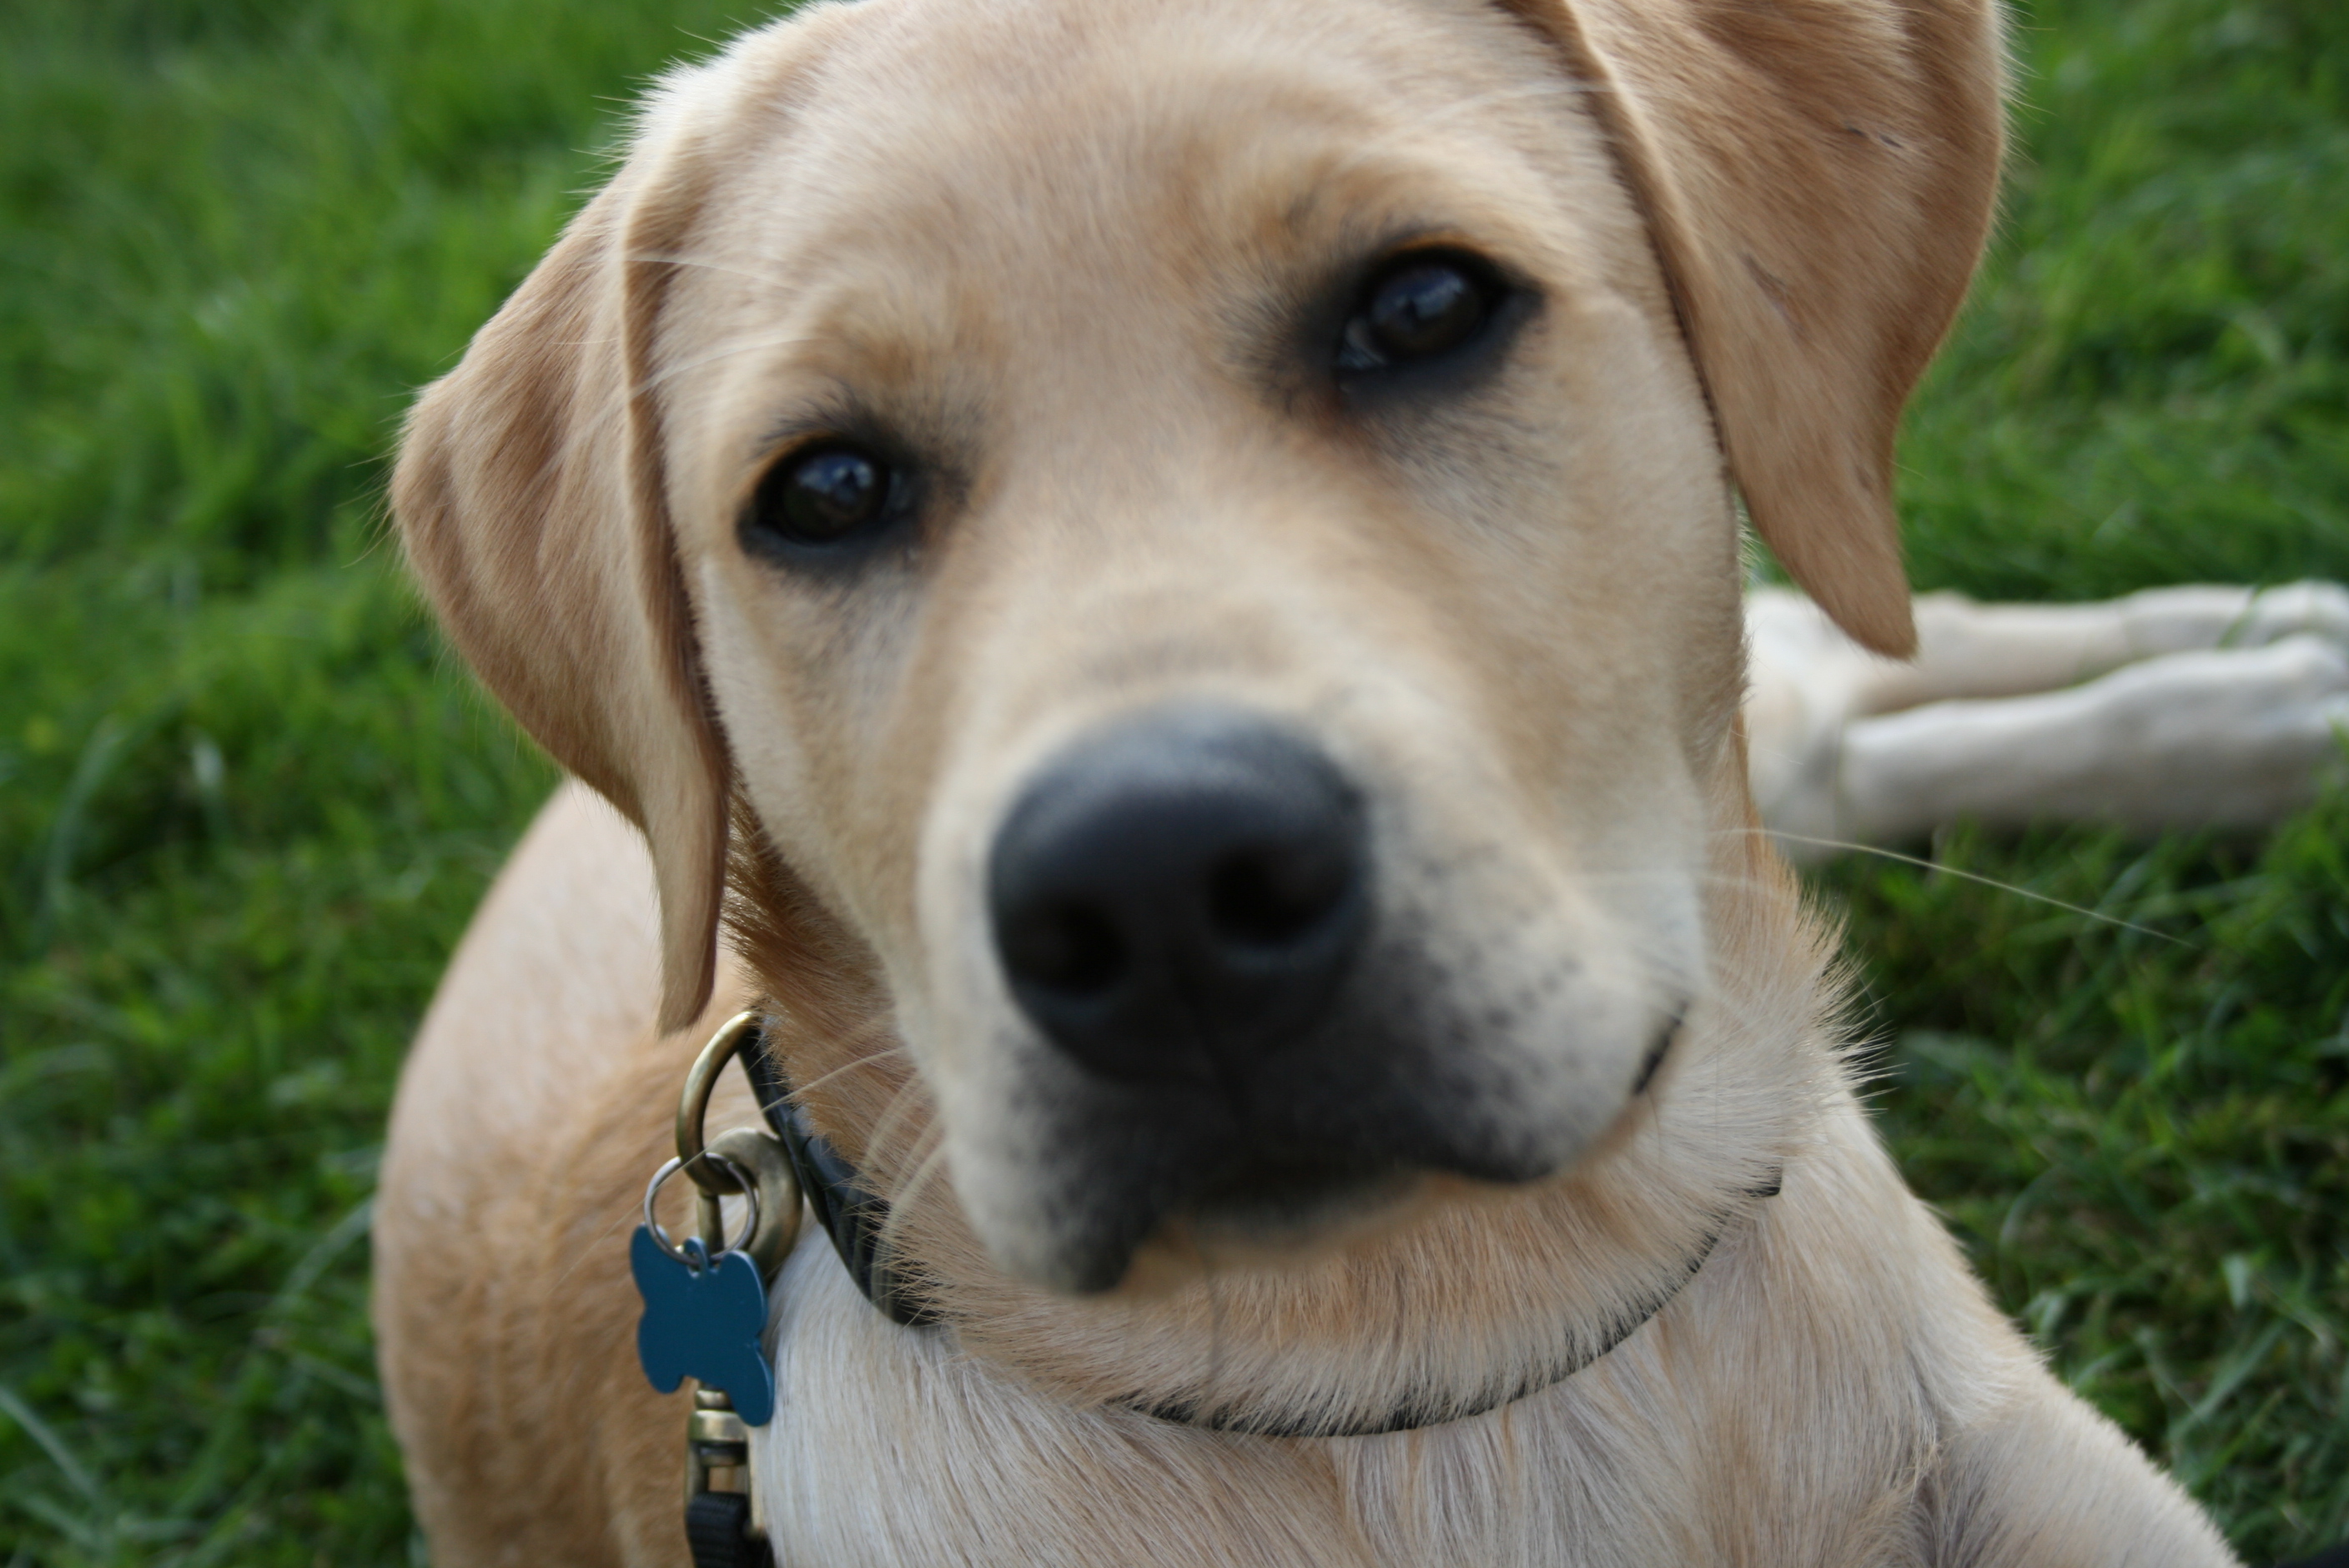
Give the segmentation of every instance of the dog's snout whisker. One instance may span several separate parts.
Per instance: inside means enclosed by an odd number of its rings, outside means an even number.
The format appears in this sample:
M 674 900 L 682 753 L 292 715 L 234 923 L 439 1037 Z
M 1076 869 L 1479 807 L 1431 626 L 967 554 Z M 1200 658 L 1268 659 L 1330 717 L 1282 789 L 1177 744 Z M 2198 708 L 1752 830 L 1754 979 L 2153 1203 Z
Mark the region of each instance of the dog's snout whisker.
M 1230 1082 L 1247 1078 L 1250 1062 L 1311 1027 L 1348 969 L 1369 925 L 1369 852 L 1363 806 L 1350 780 L 1316 748 L 1265 718 L 1223 707 L 1186 707 L 1148 712 L 1081 741 L 1045 768 L 1015 802 L 993 847 L 989 891 L 996 946 L 1015 998 L 1030 1021 L 1060 1049 L 1107 1078 Z

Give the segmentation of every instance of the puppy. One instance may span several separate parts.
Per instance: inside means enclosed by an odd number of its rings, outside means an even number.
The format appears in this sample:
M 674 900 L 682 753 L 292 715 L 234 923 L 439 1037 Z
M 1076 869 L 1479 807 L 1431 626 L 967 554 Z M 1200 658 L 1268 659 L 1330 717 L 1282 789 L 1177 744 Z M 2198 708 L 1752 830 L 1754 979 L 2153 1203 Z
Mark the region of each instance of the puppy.
M 1756 826 L 1736 720 L 1744 676 L 1738 507 L 1846 634 L 1897 656 L 1914 636 L 1888 496 L 1898 411 L 1961 299 L 1989 219 L 2000 151 L 1999 20 L 1987 0 L 869 0 L 808 9 L 658 88 L 626 164 L 411 419 L 393 497 L 413 564 L 457 645 L 497 696 L 616 816 L 569 788 L 516 853 L 452 965 L 402 1082 L 378 1204 L 377 1318 L 391 1413 L 437 1563 L 683 1563 L 677 1479 L 684 1398 L 654 1396 L 633 1367 L 626 1235 L 698 1040 L 736 1006 L 756 1006 L 802 1119 L 890 1208 L 881 1243 L 926 1325 L 876 1312 L 823 1244 L 801 1244 L 773 1286 L 779 1413 L 751 1441 L 752 1495 L 782 1564 L 2226 1563 L 2228 1551 L 2184 1496 L 2044 1370 L 1891 1167 L 1852 1093 L 1831 944 Z

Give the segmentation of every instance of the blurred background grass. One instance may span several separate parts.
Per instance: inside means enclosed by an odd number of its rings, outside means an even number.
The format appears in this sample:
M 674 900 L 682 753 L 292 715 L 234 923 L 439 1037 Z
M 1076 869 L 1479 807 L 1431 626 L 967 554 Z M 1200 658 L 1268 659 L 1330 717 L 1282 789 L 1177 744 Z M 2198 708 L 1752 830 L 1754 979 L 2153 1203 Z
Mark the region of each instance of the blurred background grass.
M 393 1563 L 415 1553 L 363 1323 L 367 1200 L 398 1057 L 471 904 L 554 776 L 468 688 L 417 613 L 376 519 L 385 447 L 409 389 L 447 366 L 595 178 L 621 103 L 647 73 L 758 16 L 720 0 L 13 0 L 0 11 L 0 1560 L 15 1565 Z M 2349 1533 L 2349 799 L 2333 799 L 2267 841 L 2131 844 L 2094 833 L 1946 837 L 1936 859 L 2158 932 L 2106 925 L 1966 880 L 1900 865 L 1844 864 L 1821 892 L 1849 909 L 1885 1076 L 1880 1102 L 1904 1164 L 2067 1378 L 2180 1473 L 2256 1561 Z M 2349 14 L 2335 0 L 2030 0 L 2018 14 L 2022 147 L 1997 255 L 1907 438 L 1905 501 L 1920 582 L 2007 597 L 2076 597 L 2188 579 L 2349 578 Z

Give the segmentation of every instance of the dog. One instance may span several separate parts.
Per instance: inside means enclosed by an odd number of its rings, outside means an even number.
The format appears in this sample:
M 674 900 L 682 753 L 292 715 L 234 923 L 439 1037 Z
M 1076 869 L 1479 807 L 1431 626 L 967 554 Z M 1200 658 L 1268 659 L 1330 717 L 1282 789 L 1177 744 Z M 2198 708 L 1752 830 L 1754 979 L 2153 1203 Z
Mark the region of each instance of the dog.
M 1991 217 L 2002 147 L 2000 19 L 1991 0 L 872 0 L 811 7 L 660 83 L 618 172 L 409 419 L 392 500 L 413 570 L 472 669 L 574 778 L 514 853 L 455 956 L 402 1077 L 377 1202 L 375 1317 L 389 1412 L 436 1563 L 680 1563 L 680 1394 L 657 1396 L 633 1365 L 626 1235 L 699 1040 L 749 1007 L 794 1119 L 888 1212 L 874 1241 L 918 1312 L 805 1239 L 780 1264 L 768 1333 L 778 1398 L 747 1457 L 755 1519 L 781 1564 L 2217 1564 L 2234 1561 L 2207 1519 L 2115 1429 L 2056 1383 L 1897 1174 L 1856 1099 L 1834 944 L 1754 815 L 1742 738 L 1741 511 L 1843 635 L 1896 658 L 1916 641 L 1889 497 L 1894 427 L 1967 286 Z M 713 1116 L 759 1118 L 733 1087 Z

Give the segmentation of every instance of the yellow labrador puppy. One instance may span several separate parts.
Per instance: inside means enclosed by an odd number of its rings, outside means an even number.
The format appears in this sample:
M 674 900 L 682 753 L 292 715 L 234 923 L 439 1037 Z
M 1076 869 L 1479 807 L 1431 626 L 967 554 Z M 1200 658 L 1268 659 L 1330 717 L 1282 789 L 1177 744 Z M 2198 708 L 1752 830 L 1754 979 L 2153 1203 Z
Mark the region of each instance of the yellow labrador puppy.
M 781 1564 L 2201 1564 L 2232 1561 L 2206 1520 L 2116 1432 L 2051 1378 L 1890 1165 L 1853 1095 L 1830 943 L 1756 828 L 1736 719 L 1744 677 L 1737 503 L 1846 634 L 1892 655 L 1913 639 L 1888 494 L 1899 408 L 1960 301 L 1990 215 L 2001 140 L 1999 22 L 1988 0 L 873 0 L 811 8 L 660 86 L 622 170 L 413 417 L 394 496 L 413 563 L 465 657 L 585 789 L 560 795 L 493 891 L 443 985 L 400 1089 L 378 1217 L 378 1320 L 391 1412 L 438 1563 L 680 1563 L 679 1395 L 655 1396 L 636 1369 L 626 1234 L 699 1039 L 736 1006 L 757 1006 L 804 1121 L 886 1206 L 885 1315 L 818 1238 L 782 1265 L 769 1330 L 780 1408 L 750 1449 L 755 1504 Z

